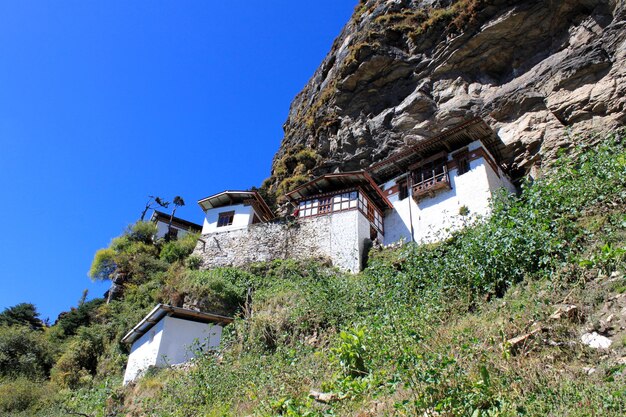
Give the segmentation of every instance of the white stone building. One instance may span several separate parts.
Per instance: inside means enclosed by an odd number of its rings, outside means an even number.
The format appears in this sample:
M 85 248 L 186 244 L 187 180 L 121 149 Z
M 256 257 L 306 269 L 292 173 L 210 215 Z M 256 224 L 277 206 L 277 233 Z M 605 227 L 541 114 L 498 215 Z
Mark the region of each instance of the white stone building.
M 193 358 L 198 352 L 211 350 L 219 348 L 223 326 L 232 322 L 231 318 L 167 305 L 159 304 L 129 332 L 123 337 L 122 342 L 132 344 L 124 377 L 124 385 L 132 381 L 150 366 L 163 367 L 183 363 Z
M 156 238 L 159 239 L 163 238 L 167 235 L 169 230 L 172 239 L 177 239 L 182 237 L 189 233 L 200 233 L 202 230 L 202 226 L 192 222 L 176 217 L 171 217 L 171 226 L 170 223 L 170 215 L 156 210 L 154 210 L 150 220 L 157 225 L 157 231 Z
M 198 202 L 205 214 L 205 217 L 202 229 L 202 235 L 217 232 L 222 232 L 245 228 L 250 225 L 271 220 L 274 216 L 272 212 L 258 192 L 254 191 L 226 191 L 204 198 Z
M 386 245 L 402 240 L 423 243 L 440 240 L 464 225 L 465 218 L 489 215 L 490 201 L 496 191 L 502 188 L 514 194 L 515 188 L 498 163 L 502 151 L 499 140 L 481 119 L 474 119 L 466 123 L 396 154 L 385 160 L 372 166 L 367 170 L 382 188 L 393 205 L 393 209 L 386 212 L 384 223 L 386 232 L 383 241 Z
M 276 219 L 257 192 L 226 191 L 199 201 L 206 215 L 201 239 L 194 253 L 203 259 L 203 267 L 240 266 L 251 262 L 285 258 L 321 258 L 344 270 L 356 272 L 362 269 L 369 245 L 374 241 L 389 244 L 399 241 L 430 242 L 442 239 L 462 226 L 468 217 L 488 215 L 492 196 L 500 187 L 515 193 L 515 188 L 501 167 L 504 145 L 483 120 L 475 118 L 434 137 L 400 151 L 363 171 L 327 174 L 314 179 L 285 195 L 293 208 L 292 217 Z

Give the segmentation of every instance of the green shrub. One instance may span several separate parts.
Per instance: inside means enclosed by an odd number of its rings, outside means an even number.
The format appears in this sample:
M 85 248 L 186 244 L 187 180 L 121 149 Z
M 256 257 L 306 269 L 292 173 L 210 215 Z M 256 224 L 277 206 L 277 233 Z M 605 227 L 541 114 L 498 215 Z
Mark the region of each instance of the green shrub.
M 46 396 L 52 395 L 46 383 L 30 380 L 20 376 L 19 378 L 11 380 L 0 380 L 0 411 L 5 412 L 22 412 L 36 407 L 41 400 Z
M 356 328 L 340 332 L 339 336 L 341 340 L 338 346 L 331 349 L 334 358 L 341 366 L 346 376 L 359 377 L 369 374 L 370 371 L 368 361 L 368 351 L 366 333 L 364 327 L 356 327 Z
M 56 363 L 51 372 L 51 380 L 56 384 L 62 387 L 76 388 L 90 383 L 97 370 L 98 358 L 104 348 L 104 341 L 107 335 L 104 326 L 100 325 L 87 328 L 81 328 L 77 334 L 66 347 L 63 353 Z
M 289 177 L 281 181 L 277 188 L 277 195 L 281 196 L 293 190 L 304 183 L 308 182 L 308 178 L 302 175 L 294 175 L 296 176 Z
M 42 332 L 33 330 L 24 326 L 0 326 L 0 377 L 10 377 L 23 376 L 31 378 L 40 378 L 45 377 L 48 373 L 52 364 L 52 356 L 50 347 L 44 338 Z
M 313 150 L 309 149 L 303 149 L 296 153 L 295 158 L 299 164 L 303 165 L 307 170 L 314 168 L 318 161 L 319 157 L 317 153 Z
M 92 262 L 88 275 L 94 280 L 101 280 L 112 279 L 115 273 L 126 274 L 132 279 L 143 280 L 147 279 L 150 274 L 166 270 L 168 265 L 158 259 L 158 248 L 154 245 L 157 229 L 153 222 L 144 222 L 140 221 L 129 227 L 123 235 L 113 239 L 109 247 L 97 251 Z
M 606 243 L 601 248 L 599 252 L 588 259 L 585 259 L 579 262 L 579 265 L 588 268 L 597 268 L 607 275 L 611 274 L 613 272 L 622 264 L 623 264 L 626 258 L 626 247 L 622 248 L 618 247 L 613 247 L 610 243 Z
M 156 223 L 149 221 L 148 222 L 138 221 L 130 227 L 126 233 L 130 240 L 136 242 L 141 242 L 147 244 L 152 244 L 156 236 L 157 232 L 157 227 Z
M 0 325 L 4 325 L 11 326 L 15 325 L 24 326 L 29 326 L 35 330 L 43 328 L 43 323 L 41 320 L 34 304 L 30 303 L 21 303 L 14 306 L 6 308 L 5 310 L 0 313 Z
M 180 239 L 165 243 L 162 248 L 160 254 L 160 259 L 169 263 L 180 262 L 184 261 L 193 251 L 198 241 L 198 234 L 187 234 Z
M 200 256 L 194 255 L 190 255 L 185 261 L 185 265 L 187 268 L 191 270 L 195 270 L 199 269 L 202 264 L 202 259 Z
M 107 248 L 97 250 L 92 263 L 88 275 L 88 276 L 94 280 L 104 280 L 111 279 L 112 275 L 115 271 L 117 266 L 115 260 L 116 253 L 113 249 Z
M 94 322 L 96 318 L 98 309 L 104 302 L 100 297 L 83 303 L 77 307 L 72 309 L 68 312 L 61 313 L 55 323 L 65 336 L 75 335 L 77 331 L 80 327 L 87 326 Z
M 188 295 L 197 300 L 201 300 L 204 308 L 208 311 L 229 315 L 235 314 L 244 303 L 247 288 L 246 283 L 250 281 L 250 275 L 234 268 L 216 268 L 218 269 L 188 271 L 184 274 L 182 282 L 178 285 L 178 290 L 183 292 Z

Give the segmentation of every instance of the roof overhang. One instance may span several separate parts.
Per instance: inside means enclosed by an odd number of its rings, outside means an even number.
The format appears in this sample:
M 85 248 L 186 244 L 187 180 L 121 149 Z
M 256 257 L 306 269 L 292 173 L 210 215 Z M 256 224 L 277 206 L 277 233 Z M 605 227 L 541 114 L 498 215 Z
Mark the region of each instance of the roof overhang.
M 240 204 L 243 204 L 252 201 L 254 207 L 262 221 L 268 221 L 274 218 L 274 214 L 273 213 L 265 201 L 257 191 L 224 191 L 197 201 L 198 203 L 204 211 L 211 209 Z
M 327 174 L 316 178 L 300 186 L 294 190 L 286 194 L 287 199 L 294 204 L 307 198 L 326 193 L 345 190 L 351 188 L 361 188 L 372 200 L 380 209 L 384 210 L 393 206 L 368 173 L 364 171 L 356 171 L 352 172 Z
M 147 332 L 162 319 L 167 316 L 181 319 L 203 323 L 212 323 L 224 326 L 230 323 L 234 320 L 229 317 L 208 313 L 162 304 L 158 304 L 156 307 L 124 336 L 121 341 L 124 343 L 133 343 Z
M 184 229 L 191 230 L 199 232 L 202 230 L 202 226 L 198 224 L 176 217 L 172 217 L 172 225 Z M 151 217 L 151 221 L 160 221 L 165 223 L 169 223 L 170 219 L 170 215 L 166 213 L 156 210 L 154 210 Z
M 479 139 L 500 165 L 505 146 L 490 127 L 481 118 L 476 117 L 454 127 L 442 133 L 396 153 L 386 159 L 371 166 L 366 170 L 378 183 L 383 183 L 406 172 L 409 166 L 414 164 L 427 157 L 441 151 L 452 152 Z

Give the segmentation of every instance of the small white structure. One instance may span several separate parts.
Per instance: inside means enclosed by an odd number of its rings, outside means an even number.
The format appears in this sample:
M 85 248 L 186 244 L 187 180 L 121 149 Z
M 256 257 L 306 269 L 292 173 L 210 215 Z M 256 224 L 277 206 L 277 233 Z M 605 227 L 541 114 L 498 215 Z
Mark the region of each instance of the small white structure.
M 202 229 L 202 234 L 234 230 L 248 227 L 250 225 L 271 220 L 274 216 L 271 210 L 257 191 L 224 191 L 197 201 L 205 213 L 205 217 Z
M 384 234 L 384 212 L 394 207 L 366 171 L 357 171 L 324 175 L 306 183 L 285 195 L 295 208 L 293 214 L 304 227 L 307 223 L 318 224 L 317 229 L 324 230 L 324 235 L 315 235 L 309 236 L 317 240 L 310 244 L 317 247 L 308 251 L 310 253 L 323 252 L 338 267 L 353 272 L 359 272 L 363 267 L 363 260 L 371 242 L 377 240 L 382 242 Z M 322 229 L 320 221 L 327 216 L 330 227 Z
M 163 238 L 167 235 L 169 230 L 171 240 L 175 240 L 180 238 L 189 233 L 200 233 L 202 229 L 201 225 L 176 217 L 171 217 L 171 228 L 170 225 L 170 215 L 156 210 L 154 210 L 150 220 L 157 224 L 157 233 L 156 235 L 157 239 Z
M 223 326 L 231 322 L 232 318 L 161 304 L 159 304 L 128 333 L 123 337 L 122 342 L 132 344 L 123 381 L 124 385 L 134 380 L 143 371 L 152 366 L 163 367 L 183 363 L 193 358 L 197 352 L 219 348 Z

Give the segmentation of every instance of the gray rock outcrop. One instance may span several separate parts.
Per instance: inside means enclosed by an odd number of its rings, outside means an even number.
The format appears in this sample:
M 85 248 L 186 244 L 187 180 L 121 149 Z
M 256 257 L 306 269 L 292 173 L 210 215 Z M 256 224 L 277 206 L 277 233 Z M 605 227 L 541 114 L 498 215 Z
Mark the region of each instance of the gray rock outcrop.
M 317 175 L 327 172 L 361 169 L 384 158 L 399 148 L 432 136 L 472 116 L 483 117 L 507 146 L 506 162 L 513 172 L 524 174 L 573 139 L 564 131 L 585 132 L 623 126 L 626 119 L 626 6 L 623 0 L 467 0 L 450 1 L 423 0 L 370 0 L 361 2 L 311 79 L 294 100 L 284 127 L 285 135 L 275 158 L 269 185 L 283 191 L 296 185 L 290 178 Z M 315 166 L 307 171 L 295 164 L 283 164 L 296 149 L 313 149 L 318 157 Z

